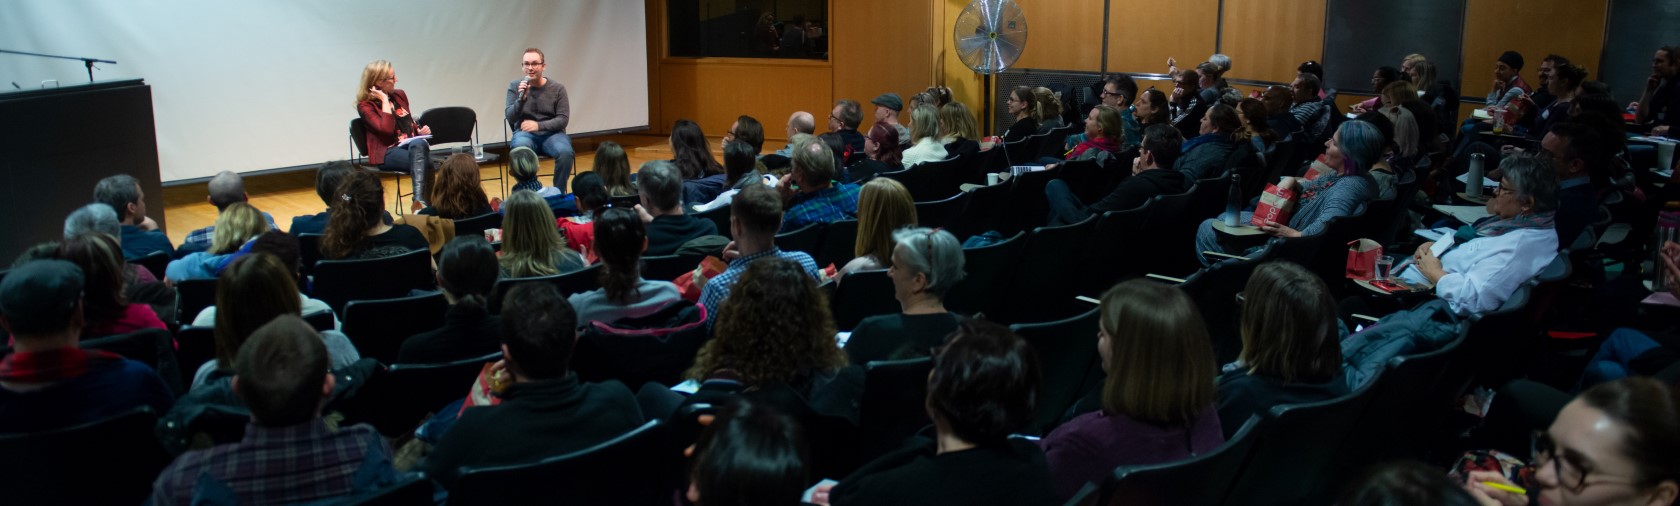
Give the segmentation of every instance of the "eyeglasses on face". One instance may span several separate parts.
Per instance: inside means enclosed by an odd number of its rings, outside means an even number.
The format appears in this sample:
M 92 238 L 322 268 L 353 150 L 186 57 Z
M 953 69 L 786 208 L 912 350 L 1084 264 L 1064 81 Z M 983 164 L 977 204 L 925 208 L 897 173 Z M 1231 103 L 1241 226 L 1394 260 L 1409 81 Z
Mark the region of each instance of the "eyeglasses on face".
M 544 65 L 544 62 L 540 61 L 534 62 L 522 62 L 521 65 L 523 67 L 539 67 Z
M 1591 463 L 1567 452 L 1560 452 L 1555 442 L 1547 431 L 1539 430 L 1532 434 L 1531 443 L 1532 461 L 1537 471 L 1550 464 L 1558 486 L 1578 495 L 1588 486 L 1602 484 L 1634 484 L 1631 480 L 1598 474 L 1610 479 L 1588 483 L 1587 478 L 1596 472 Z

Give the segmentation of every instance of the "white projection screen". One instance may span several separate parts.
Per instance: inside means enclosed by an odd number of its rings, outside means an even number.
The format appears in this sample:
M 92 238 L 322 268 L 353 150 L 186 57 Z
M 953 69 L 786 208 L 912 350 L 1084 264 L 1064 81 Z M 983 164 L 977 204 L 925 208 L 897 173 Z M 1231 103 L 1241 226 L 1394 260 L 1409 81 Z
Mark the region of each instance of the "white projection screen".
M 4 0 L 0 2 L 0 49 L 115 60 L 117 65 L 100 64 L 93 76 L 100 81 L 142 78 L 152 87 L 162 180 L 166 182 L 207 178 L 222 170 L 246 172 L 301 166 L 348 157 L 347 131 L 360 74 L 368 61 L 390 60 L 416 111 L 442 106 L 470 106 L 479 116 L 481 142 L 503 142 L 502 116 L 507 84 L 520 76 L 522 49 L 535 46 L 547 53 L 547 75 L 567 86 L 571 108 L 569 134 L 636 130 L 648 126 L 648 86 L 644 2 L 637 0 L 502 0 L 471 2 L 442 0 L 366 1 L 298 0 Z M 44 80 L 57 80 L 65 86 L 88 82 L 82 62 L 0 54 L 0 85 L 9 90 L 38 88 Z M 99 119 L 88 118 L 89 142 L 97 142 Z

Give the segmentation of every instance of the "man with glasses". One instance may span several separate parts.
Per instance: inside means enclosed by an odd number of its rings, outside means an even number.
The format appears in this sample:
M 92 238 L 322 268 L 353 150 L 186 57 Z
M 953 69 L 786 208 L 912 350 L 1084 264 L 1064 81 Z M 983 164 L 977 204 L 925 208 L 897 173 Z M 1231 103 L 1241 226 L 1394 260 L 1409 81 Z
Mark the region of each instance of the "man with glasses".
M 1101 104 L 1117 108 L 1122 110 L 1122 130 L 1121 151 L 1140 146 L 1142 142 L 1142 125 L 1135 115 L 1134 101 L 1138 93 L 1138 87 L 1133 77 L 1123 73 L 1117 73 L 1102 79 Z M 1081 132 L 1067 137 L 1064 142 L 1064 150 L 1069 150 L 1088 139 L 1085 133 Z
M 1572 244 L 1590 223 L 1596 220 L 1599 204 L 1597 187 L 1607 181 L 1604 160 L 1608 158 L 1604 152 L 1601 136 L 1590 127 L 1572 122 L 1556 124 L 1543 138 L 1540 144 L 1541 151 L 1551 159 L 1557 169 L 1559 205 L 1556 220 L 1556 228 L 1560 244 L 1566 247 Z
M 569 136 L 565 133 L 569 120 L 569 99 L 564 85 L 543 75 L 546 63 L 544 53 L 536 48 L 526 48 L 521 65 L 523 76 L 511 82 L 507 91 L 505 117 L 513 132 L 510 148 L 527 147 L 554 159 L 554 173 L 552 185 L 566 193 L 574 159 L 574 153 Z

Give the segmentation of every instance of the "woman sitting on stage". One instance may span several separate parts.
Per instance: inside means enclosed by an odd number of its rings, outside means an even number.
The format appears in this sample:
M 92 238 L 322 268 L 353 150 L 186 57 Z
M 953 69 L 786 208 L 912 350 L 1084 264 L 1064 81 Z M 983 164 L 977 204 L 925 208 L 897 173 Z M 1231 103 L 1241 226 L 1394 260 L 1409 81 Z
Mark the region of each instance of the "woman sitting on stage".
M 364 68 L 356 96 L 356 108 L 365 128 L 365 145 L 369 164 L 392 170 L 408 170 L 412 177 L 414 200 L 426 199 L 425 177 L 429 156 L 429 143 L 423 138 L 403 144 L 402 140 L 419 135 L 430 135 L 429 127 L 418 126 L 411 112 L 409 99 L 404 91 L 396 88 L 396 75 L 390 62 L 376 59 Z

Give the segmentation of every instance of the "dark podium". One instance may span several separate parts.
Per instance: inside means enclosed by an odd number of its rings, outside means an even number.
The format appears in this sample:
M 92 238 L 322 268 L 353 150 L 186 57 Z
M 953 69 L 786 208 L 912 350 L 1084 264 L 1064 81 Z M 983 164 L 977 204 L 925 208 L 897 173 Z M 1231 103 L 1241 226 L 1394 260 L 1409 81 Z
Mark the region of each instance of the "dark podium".
M 150 86 L 137 79 L 0 94 L 0 139 L 4 139 L 5 153 L 0 155 L 0 269 L 8 268 L 17 255 L 30 245 L 61 238 L 64 218 L 75 209 L 91 202 L 95 183 L 106 176 L 125 173 L 139 180 L 149 216 L 165 227 L 164 208 Z

